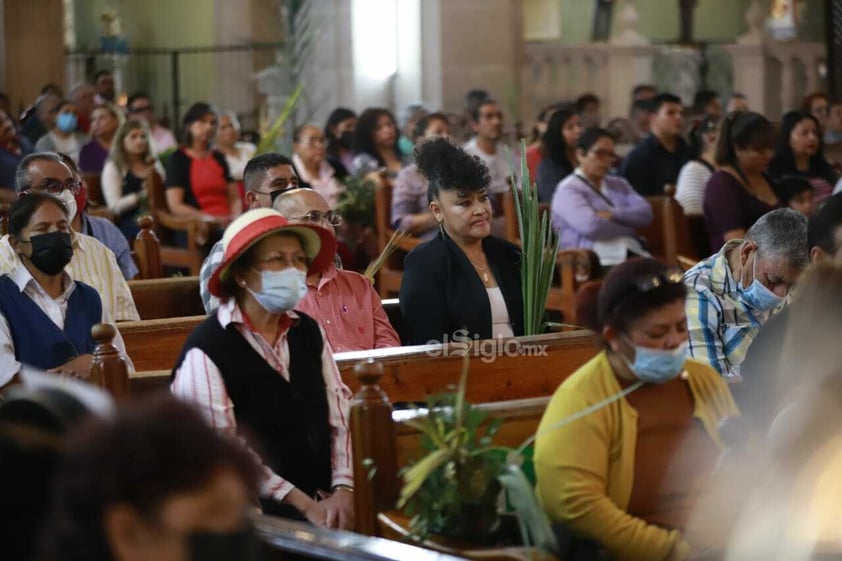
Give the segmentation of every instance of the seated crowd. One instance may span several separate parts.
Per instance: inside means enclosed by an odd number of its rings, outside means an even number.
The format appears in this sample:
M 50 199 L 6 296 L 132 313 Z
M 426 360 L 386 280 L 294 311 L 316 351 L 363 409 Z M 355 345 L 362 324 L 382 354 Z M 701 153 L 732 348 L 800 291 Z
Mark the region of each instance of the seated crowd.
M 830 360 L 814 361 L 792 342 L 811 339 L 804 309 L 819 315 L 815 329 L 838 327 L 839 318 L 828 317 L 842 302 L 842 194 L 834 194 L 840 176 L 824 155 L 824 143 L 842 139 L 842 106 L 811 99 L 776 125 L 735 96 L 726 115 L 715 92 L 698 92 L 687 137 L 681 99 L 643 84 L 634 90 L 629 120 L 601 128 L 599 99 L 592 95 L 543 108 L 524 154 L 525 171 L 511 169 L 503 110 L 485 91 L 469 91 L 463 119 L 472 133 L 459 143 L 459 118 L 413 104 L 396 119 L 387 108 L 335 109 L 323 127 L 308 122 L 293 131 L 293 154 L 261 153 L 241 139 L 238 117 L 198 101 L 182 117 L 180 141 L 154 117 L 152 99 L 139 91 L 122 107 L 114 103 L 114 80 L 106 71 L 69 95 L 47 86 L 20 124 L 0 113 L 0 196 L 11 205 L 0 251 L 0 386 L 13 394 L 28 367 L 86 380 L 90 378 L 95 324 L 140 320 L 131 292 L 138 269 L 132 254 L 139 219 L 149 213 L 152 179 L 163 183 L 163 204 L 174 218 L 203 223 L 208 238 L 199 241 L 203 261 L 196 286 L 206 313 L 171 366 L 170 390 L 179 400 L 127 407 L 71 437 L 57 464 L 51 508 L 38 523 L 45 558 L 155 559 L 160 552 L 140 542 L 161 543 L 171 525 L 191 554 L 214 545 L 208 534 L 216 531 L 240 558 L 250 558 L 247 506 L 321 527 L 355 529 L 350 393 L 337 365 L 336 353 L 482 339 L 507 339 L 525 334 L 522 240 L 507 238 L 506 199 L 513 189 L 532 188 L 564 250 L 580 250 L 592 258 L 596 278 L 579 292 L 577 322 L 593 332 L 601 348 L 552 394 L 537 431 L 534 452 L 536 494 L 548 520 L 618 560 L 691 560 L 723 549 L 740 528 L 713 533 L 704 520 L 729 460 L 746 457 L 767 434 L 794 447 L 781 424 L 801 412 L 805 424 L 819 422 L 808 407 L 830 410 L 842 394 Z M 388 227 L 404 232 L 418 245 L 401 255 L 400 324 L 392 324 L 366 265 L 378 256 L 367 247 L 372 225 L 343 216 L 349 193 L 355 189 L 389 189 Z M 659 218 L 655 201 L 669 200 L 704 227 L 695 233 L 710 251 L 683 269 L 659 256 L 643 231 Z M 796 391 L 794 356 L 813 366 L 810 393 Z M 132 374 L 134 367 L 118 329 L 113 343 Z M 89 186 L 101 188 L 100 209 L 91 203 Z M 739 517 L 739 507 L 729 504 L 721 518 Z M 182 458 L 170 473 L 166 453 Z M 756 487 L 747 484 L 740 494 L 747 500 Z M 799 448 L 812 453 L 822 446 L 812 442 Z

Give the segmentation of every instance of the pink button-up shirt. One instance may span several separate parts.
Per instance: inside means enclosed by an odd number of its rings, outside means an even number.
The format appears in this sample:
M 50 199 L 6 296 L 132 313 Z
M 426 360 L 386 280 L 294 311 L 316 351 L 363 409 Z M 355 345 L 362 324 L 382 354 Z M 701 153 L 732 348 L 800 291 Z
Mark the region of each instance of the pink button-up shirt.
M 355 272 L 337 269 L 332 265 L 319 280 L 317 285 L 312 285 L 308 279 L 308 293 L 299 303 L 296 308 L 316 319 L 322 327 L 334 353 L 400 346 L 400 340 L 387 317 L 380 298 L 366 278 Z

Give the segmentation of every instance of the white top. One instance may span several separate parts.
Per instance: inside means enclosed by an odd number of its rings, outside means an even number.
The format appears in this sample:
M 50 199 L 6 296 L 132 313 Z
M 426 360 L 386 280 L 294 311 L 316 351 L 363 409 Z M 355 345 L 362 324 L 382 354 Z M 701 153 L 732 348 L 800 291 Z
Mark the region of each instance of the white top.
M 492 323 L 492 338 L 510 338 L 514 336 L 507 307 L 501 290 L 498 286 L 493 288 L 487 288 L 488 297 L 491 309 Z
M 104 202 L 110 212 L 118 216 L 137 207 L 140 201 L 141 192 L 123 194 L 123 181 L 127 171 L 123 171 L 119 170 L 110 157 L 106 160 L 101 177 L 101 186 Z M 166 176 L 165 171 L 160 161 L 156 158 L 154 164 L 154 168 L 163 181 Z
M 249 160 L 255 155 L 257 147 L 254 144 L 245 142 L 236 142 L 234 146 L 238 153 L 234 156 L 224 153 L 231 177 L 235 181 L 242 181 L 244 176 L 244 170 Z
M 339 194 L 344 190 L 344 186 L 336 179 L 334 169 L 325 159 L 321 163 L 318 176 L 311 176 L 306 169 L 302 160 L 297 154 L 293 154 L 292 159 L 295 167 L 301 180 L 307 183 L 318 193 L 323 196 L 329 205 L 330 209 L 335 210 L 338 203 Z
M 64 277 L 65 291 L 57 298 L 52 298 L 37 282 L 18 258 L 18 266 L 8 275 L 11 279 L 23 293 L 31 299 L 49 318 L 59 329 L 64 330 L 65 320 L 69 298 L 75 289 L 76 284 L 67 272 L 63 273 Z M 0 387 L 9 383 L 14 375 L 21 370 L 22 364 L 15 359 L 15 353 L 9 320 L 14 321 L 14 318 L 7 318 L 0 313 Z M 134 366 L 126 353 L 125 346 L 119 331 L 110 316 L 107 305 L 102 304 L 102 323 L 114 324 L 116 333 L 113 343 L 127 361 L 130 372 L 134 370 Z
M 514 170 L 510 168 L 507 157 L 505 148 L 502 144 L 498 144 L 496 154 L 489 154 L 484 152 L 478 147 L 476 137 L 464 144 L 463 149 L 468 153 L 479 157 L 488 168 L 491 177 L 491 181 L 488 188 L 490 193 L 503 193 L 510 190 L 510 186 L 506 179 L 513 171 L 516 176 L 520 174 L 517 168 L 520 161 L 520 155 L 512 151 L 511 155 L 515 168 Z
M 713 172 L 700 162 L 694 160 L 686 163 L 681 169 L 677 178 L 675 198 L 682 207 L 686 215 L 699 215 L 703 214 L 703 210 L 704 196 L 707 184 L 713 173 Z

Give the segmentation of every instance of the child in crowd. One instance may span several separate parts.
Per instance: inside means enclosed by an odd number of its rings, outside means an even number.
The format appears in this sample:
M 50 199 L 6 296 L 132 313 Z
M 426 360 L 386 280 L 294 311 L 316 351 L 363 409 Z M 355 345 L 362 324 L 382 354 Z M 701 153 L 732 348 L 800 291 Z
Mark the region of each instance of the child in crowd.
M 813 185 L 806 178 L 798 176 L 787 176 L 777 181 L 774 187 L 777 195 L 782 205 L 802 213 L 808 217 L 812 215 L 815 209 L 814 192 Z

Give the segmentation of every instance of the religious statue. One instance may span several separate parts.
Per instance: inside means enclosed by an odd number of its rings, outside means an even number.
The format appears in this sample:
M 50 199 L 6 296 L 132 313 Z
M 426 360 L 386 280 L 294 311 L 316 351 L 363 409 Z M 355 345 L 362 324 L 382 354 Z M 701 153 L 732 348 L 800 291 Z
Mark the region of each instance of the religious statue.
M 680 20 L 680 29 L 679 44 L 691 44 L 693 41 L 693 25 L 694 11 L 697 4 L 697 0 L 679 0 Z

